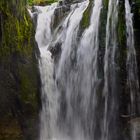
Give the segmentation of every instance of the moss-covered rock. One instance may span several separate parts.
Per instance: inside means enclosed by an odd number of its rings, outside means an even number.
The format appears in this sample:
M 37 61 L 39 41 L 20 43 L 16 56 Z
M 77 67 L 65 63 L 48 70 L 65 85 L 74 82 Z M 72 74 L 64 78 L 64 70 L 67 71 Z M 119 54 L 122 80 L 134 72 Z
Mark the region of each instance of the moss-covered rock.
M 139 0 L 135 0 L 135 3 L 132 8 L 132 12 L 134 13 L 133 18 L 134 27 L 135 39 L 135 44 L 137 52 L 138 58 L 137 56 L 138 62 L 138 66 L 140 71 L 140 64 L 139 66 L 140 62 L 140 56 L 139 58 L 140 52 L 140 46 L 139 48 L 140 44 L 140 38 L 139 40 L 140 32 L 140 1 Z M 139 70 L 139 74 L 140 76 L 140 72 Z M 140 77 L 139 78 L 140 80 Z
M 39 5 L 43 6 L 44 5 L 48 5 L 58 1 L 59 0 L 28 0 L 28 4 L 31 6 L 34 5 Z
M 89 2 L 89 4 L 83 15 L 83 17 L 80 24 L 80 28 L 83 30 L 89 26 L 90 22 L 90 18 L 92 10 L 93 5 L 93 1 L 91 0 Z
M 5 0 L 1 0 L 0 3 L 0 76 L 0 104 L 2 105 L 0 108 L 0 122 L 3 122 L 3 118 L 5 120 L 5 124 L 3 124 L 4 128 L 0 128 L 1 129 L 5 129 L 5 134 L 7 131 L 7 136 L 3 140 L 19 139 L 21 140 L 21 137 L 26 140 L 30 139 L 31 140 L 37 138 L 37 126 L 39 106 L 38 72 L 37 59 L 36 61 L 35 53 L 34 28 L 27 11 L 26 6 L 26 1 L 22 0 L 9 0 L 11 1 Z M 8 134 L 11 127 L 15 128 L 16 133 L 12 131 Z M 6 127 L 6 124 L 11 121 L 13 121 L 13 123 Z M 0 139 L 3 139 L 3 138 L 0 132 Z M 20 133 L 20 139 L 18 135 L 19 135 Z

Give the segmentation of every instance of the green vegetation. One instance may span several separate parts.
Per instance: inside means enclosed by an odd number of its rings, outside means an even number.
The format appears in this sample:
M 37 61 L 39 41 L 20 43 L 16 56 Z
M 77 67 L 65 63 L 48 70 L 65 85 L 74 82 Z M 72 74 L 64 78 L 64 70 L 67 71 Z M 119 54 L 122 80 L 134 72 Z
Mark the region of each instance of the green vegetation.
M 124 5 L 120 4 L 119 7 L 119 14 L 118 12 L 119 15 L 118 26 L 117 30 L 118 28 L 118 37 L 119 45 L 124 46 L 125 46 L 126 38 L 126 32 L 125 28 L 126 30 L 125 19 L 125 9 Z
M 3 63 L 11 63 L 10 58 L 11 60 L 11 55 L 13 55 L 17 56 L 17 71 L 18 69 L 17 73 L 19 74 L 20 88 L 21 88 L 20 93 L 22 93 L 18 95 L 22 96 L 22 95 L 26 96 L 26 101 L 29 100 L 31 101 L 31 94 L 33 98 L 32 100 L 35 100 L 35 97 L 32 95 L 35 95 L 36 89 L 36 85 L 33 85 L 32 76 L 30 79 L 29 77 L 35 72 L 31 70 L 34 68 L 33 51 L 34 41 L 33 43 L 34 37 L 34 31 L 32 23 L 28 14 L 24 6 L 22 6 L 23 3 L 17 3 L 19 4 L 16 10 L 15 8 L 16 13 L 12 11 L 14 10 L 10 8 L 12 7 L 8 7 L 10 2 L 7 2 L 3 0 L 0 8 L 3 14 L 2 16 L 3 20 L 1 24 L 2 28 L 4 32 L 2 32 L 2 38 L 0 50 L 0 55 L 1 63 L 3 60 Z M 22 64 L 18 59 L 23 59 L 23 61 L 28 62 L 26 65 Z M 33 72 L 29 73 L 30 71 L 27 69 L 29 69 Z M 29 65 L 28 67 L 28 63 L 30 63 Z M 34 88 L 29 88 L 32 87 Z M 20 8 L 20 12 L 19 10 Z M 30 86 L 29 84 L 30 82 Z
M 90 2 L 88 6 L 83 15 L 83 17 L 80 25 L 81 25 L 82 30 L 83 30 L 89 26 L 90 22 L 90 17 L 92 8 L 92 4 L 93 4 L 91 0 L 90 1 Z
M 30 6 L 35 5 L 48 5 L 52 3 L 59 1 L 57 0 L 28 0 L 28 3 Z
M 27 11 L 26 7 L 27 1 L 29 6 L 36 5 L 46 5 L 58 1 L 56 0 L 0 0 L 0 97 L 0 125 L 0 140 L 23 140 L 21 139 L 30 140 L 35 140 L 37 132 L 34 128 L 38 117 L 40 96 L 39 94 L 39 85 L 38 74 L 37 61 L 35 57 L 35 46 L 34 33 L 35 35 L 34 27 Z M 128 98 L 125 94 L 126 74 L 126 67 L 125 69 L 126 61 L 126 42 L 125 11 L 124 3 L 119 5 L 119 18 L 117 31 L 118 33 L 118 43 L 120 51 L 118 63 L 120 64 L 120 79 L 124 98 Z M 139 38 L 140 34 L 140 0 L 136 0 L 136 5 L 133 10 L 134 16 L 135 41 L 138 57 L 138 68 L 140 72 L 140 42 Z M 104 8 L 102 11 L 100 23 L 100 50 L 105 46 L 105 36 L 106 22 L 108 3 L 109 0 L 103 0 Z M 88 7 L 85 11 L 80 25 L 80 31 L 84 31 L 84 29 L 88 27 L 90 23 L 90 17 L 92 9 L 93 4 L 93 0 L 90 0 L 90 3 Z M 58 25 L 68 12 L 64 13 L 60 16 L 56 16 L 55 20 L 55 24 Z
M 0 47 L 0 57 L 7 56 L 16 51 L 16 52 L 20 52 L 25 55 L 27 55 L 31 54 L 33 50 L 31 42 L 31 39 L 33 39 L 33 26 L 29 16 L 25 8 L 25 7 L 22 6 L 23 3 L 17 3 L 17 8 L 16 6 L 13 10 L 11 7 L 15 5 L 8 6 L 9 0 L 8 2 L 3 0 L 1 1 L 0 2 L 0 10 L 2 13 L 2 18 L 3 20 L 1 24 L 2 27 L 1 27 L 4 32 L 3 31 L 1 46 L 3 47 Z
M 108 10 L 108 6 L 109 0 L 104 0 L 103 3 L 103 4 L 106 10 L 107 8 Z
M 35 133 L 36 136 L 37 132 L 34 126 L 37 121 L 39 108 L 39 100 L 38 91 L 39 86 L 37 86 L 38 82 L 38 74 L 37 61 L 35 57 L 35 50 L 34 29 L 33 24 L 30 18 L 26 8 L 26 1 L 22 0 L 9 0 L 11 1 L 5 0 L 0 0 L 0 76 L 1 74 L 0 83 L 0 93 L 1 97 L 0 102 L 2 105 L 0 109 L 0 124 L 5 120 L 3 124 L 0 128 L 0 130 L 6 130 L 1 132 L 0 133 L 0 140 L 21 140 L 22 138 L 27 140 L 27 136 L 29 140 L 36 139 L 32 137 Z M 7 123 L 13 120 L 14 120 L 14 123 Z M 10 130 L 13 128 L 13 131 Z

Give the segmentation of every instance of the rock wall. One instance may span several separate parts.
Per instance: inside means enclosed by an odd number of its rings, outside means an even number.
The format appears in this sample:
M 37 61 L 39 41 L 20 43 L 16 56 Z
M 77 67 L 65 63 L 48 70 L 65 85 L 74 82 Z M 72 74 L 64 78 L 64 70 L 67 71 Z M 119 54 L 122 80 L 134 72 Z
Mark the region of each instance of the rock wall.
M 35 50 L 37 50 L 34 38 L 34 28 L 31 21 L 26 8 L 26 2 L 23 0 L 1 0 L 0 3 L 0 140 L 30 140 L 37 138 L 38 130 L 38 115 L 40 103 L 39 86 L 39 76 L 38 71 L 37 60 L 35 56 Z

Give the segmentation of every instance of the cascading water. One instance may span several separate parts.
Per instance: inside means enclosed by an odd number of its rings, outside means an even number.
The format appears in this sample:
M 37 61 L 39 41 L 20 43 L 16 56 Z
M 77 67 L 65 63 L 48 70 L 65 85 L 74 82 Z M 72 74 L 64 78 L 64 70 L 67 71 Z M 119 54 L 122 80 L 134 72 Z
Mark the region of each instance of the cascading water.
M 125 0 L 126 17 L 127 36 L 127 61 L 128 77 L 127 82 L 130 92 L 131 102 L 130 107 L 130 111 L 132 116 L 135 115 L 136 111 L 135 104 L 135 100 L 137 94 L 138 96 L 139 90 L 139 84 L 137 72 L 138 72 L 137 67 L 136 53 L 134 45 L 134 35 L 133 26 L 132 17 L 131 8 L 128 0 Z
M 53 17 L 55 8 L 56 8 L 56 4 L 55 4 L 51 6 L 41 7 L 36 7 L 40 12 L 38 16 L 38 20 L 37 24 L 36 35 L 35 37 L 40 51 L 39 66 L 41 78 L 42 88 L 41 87 L 42 97 L 41 95 L 42 103 L 42 110 L 40 116 L 41 120 L 40 129 L 40 140 L 46 140 L 53 135 L 52 129 L 54 129 L 55 125 L 56 115 L 55 112 L 56 114 L 57 99 L 56 101 L 57 96 L 55 93 L 54 83 L 53 76 L 53 61 L 51 57 L 51 54 L 47 49 L 52 38 L 51 29 L 51 18 Z M 47 11 L 47 15 L 46 13 Z
M 60 109 L 60 115 L 60 119 L 62 123 L 62 127 L 66 133 L 75 140 L 80 139 L 80 140 L 91 139 L 94 135 L 94 130 L 95 124 L 94 114 L 93 116 L 96 106 L 96 95 L 97 97 L 96 90 L 98 81 L 97 72 L 97 60 L 98 48 L 99 44 L 98 41 L 99 25 L 100 13 L 102 6 L 102 0 L 95 0 L 93 9 L 89 28 L 85 30 L 79 44 L 77 48 L 78 43 L 77 38 L 78 25 L 69 24 L 67 31 L 66 38 L 62 46 L 63 49 L 62 52 L 58 68 L 57 74 L 56 72 L 58 84 L 59 82 L 58 90 L 61 96 Z M 76 19 L 74 16 L 70 18 L 73 20 L 69 23 L 74 23 Z M 65 106 L 65 111 L 63 107 L 63 106 Z
M 71 5 L 69 11 L 64 16 L 59 24 L 54 28 L 52 25 L 54 22 L 56 11 L 63 6 L 56 3 L 50 6 L 43 7 L 39 6 L 36 7 L 37 17 L 36 39 L 40 51 L 39 66 L 42 84 L 41 88 L 42 94 L 42 110 L 40 114 L 40 140 L 118 140 L 123 139 L 120 133 L 120 126 L 117 121 L 120 119 L 119 104 L 119 91 L 117 91 L 118 85 L 119 65 L 117 61 L 119 49 L 117 32 L 118 22 L 118 10 L 119 0 L 109 0 L 108 5 L 105 45 L 101 46 L 99 39 L 101 26 L 100 22 L 104 0 L 94 0 L 92 1 L 85 1 Z M 127 42 L 127 87 L 129 87 L 130 95 L 131 96 L 130 111 L 131 115 L 135 114 L 135 97 L 138 96 L 139 90 L 139 85 L 137 73 L 137 69 L 136 54 L 134 46 L 134 37 L 132 19 L 129 2 L 125 0 L 126 18 Z M 80 36 L 80 27 L 83 15 L 89 4 L 92 4 L 89 25 Z M 104 65 L 102 67 L 104 75 L 101 77 L 98 59 L 101 47 L 106 49 L 103 53 L 104 59 Z M 136 131 L 132 125 L 132 140 L 136 140 Z M 33 18 L 34 13 L 29 12 Z
M 131 100 L 129 108 L 130 116 L 133 120 L 134 117 L 136 117 L 136 110 L 137 112 L 136 105 L 136 98 L 138 98 L 139 92 L 139 88 L 138 73 L 137 66 L 136 53 L 134 43 L 134 34 L 133 25 L 131 9 L 130 5 L 128 0 L 125 0 L 125 13 L 126 23 L 127 39 L 127 71 L 127 86 L 129 89 L 130 96 L 130 100 Z M 140 126 L 140 124 L 136 123 L 131 123 L 132 135 L 132 140 L 138 140 L 137 133 Z
M 114 129 L 114 133 L 113 131 L 113 127 L 117 124 L 114 124 L 116 120 L 115 121 L 117 114 L 117 93 L 116 74 L 116 64 L 117 46 L 117 32 L 116 32 L 118 20 L 118 0 L 111 0 L 109 1 L 108 10 L 107 20 L 106 31 L 106 44 L 104 60 L 104 84 L 103 95 L 105 99 L 104 116 L 103 121 L 102 140 L 108 140 L 112 139 L 111 135 L 109 134 L 110 130 L 112 133 L 116 134 L 116 129 Z M 114 116 L 111 115 L 114 114 Z
M 50 53 L 51 52 L 47 51 L 49 43 L 50 43 L 52 38 L 51 27 L 51 20 L 53 16 L 54 11 L 56 7 L 56 6 L 50 6 L 46 7 L 37 7 L 39 12 L 38 19 L 36 34 L 36 40 L 40 49 L 41 57 L 39 61 L 39 65 L 42 83 L 42 99 L 43 105 L 41 115 L 41 125 L 40 138 L 41 140 L 52 139 L 73 139 L 70 137 L 75 137 L 75 139 L 79 138 L 79 140 L 83 138 L 83 136 L 75 136 L 69 136 L 65 130 L 61 131 L 59 127 L 60 124 L 57 124 L 57 121 L 61 115 L 60 112 L 57 108 L 57 102 L 61 107 L 61 104 L 57 98 L 58 95 L 61 96 L 61 95 L 57 93 L 60 91 L 59 90 L 55 91 L 54 87 L 53 74 L 53 65 Z M 57 81 L 58 83 L 58 76 L 60 79 L 62 71 L 61 68 L 66 58 L 62 58 L 68 56 L 69 58 L 69 54 L 71 47 L 72 41 L 74 41 L 73 34 L 78 35 L 73 31 L 77 30 L 78 32 L 78 28 L 82 15 L 88 4 L 88 2 L 82 2 L 84 3 L 74 5 L 71 7 L 71 11 L 67 18 L 65 19 L 63 24 L 62 26 L 64 31 L 62 31 L 62 38 L 61 36 L 57 37 L 63 40 L 63 44 L 62 48 L 64 48 L 59 64 L 60 65 L 56 73 Z M 60 80 L 58 84 L 60 85 Z M 61 81 L 63 80 L 62 78 Z

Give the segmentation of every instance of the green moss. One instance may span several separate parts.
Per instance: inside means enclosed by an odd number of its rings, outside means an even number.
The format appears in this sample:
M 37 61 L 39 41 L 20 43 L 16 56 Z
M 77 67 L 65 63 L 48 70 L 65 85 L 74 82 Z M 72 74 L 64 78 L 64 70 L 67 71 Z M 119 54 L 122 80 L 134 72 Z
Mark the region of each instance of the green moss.
M 28 14 L 26 7 L 26 0 L 0 0 L 0 35 L 1 33 L 0 40 L 0 73 L 3 77 L 3 79 L 1 75 L 0 82 L 4 84 L 0 87 L 0 91 L 2 90 L 1 96 L 3 96 L 3 101 L 8 109 L 4 113 L 0 114 L 5 117 L 11 115 L 11 110 L 14 112 L 13 115 L 19 124 L 19 125 L 25 124 L 27 131 L 32 125 L 32 129 L 34 129 L 34 124 L 29 124 L 33 118 L 37 118 L 39 109 L 39 105 L 37 95 L 38 97 L 38 88 L 37 84 L 39 79 L 37 78 L 38 74 L 37 61 L 34 55 L 34 47 L 35 43 L 34 36 L 34 29 L 33 24 Z M 20 121 L 20 119 L 22 113 L 23 119 L 24 120 Z M 33 132 L 28 132 L 31 137 Z M 26 121 L 28 117 L 28 123 Z M 8 138 L 12 140 L 12 137 Z M 0 139 L 2 139 L 1 135 Z M 22 134 L 22 129 L 21 132 Z
M 20 97 L 22 101 L 25 105 L 30 104 L 31 109 L 32 107 L 32 112 L 29 113 L 35 112 L 36 108 L 38 108 L 38 102 L 37 102 L 38 100 L 36 95 L 37 89 L 37 83 L 35 82 L 36 80 L 36 74 L 35 76 L 36 70 L 36 65 L 34 63 L 33 61 L 32 63 L 20 64 L 19 69 L 20 86 Z M 31 59 L 29 58 L 25 61 L 29 61 Z
M 120 4 L 119 7 L 119 14 L 118 27 L 118 39 L 120 46 L 124 46 L 126 41 L 126 31 L 125 18 L 124 4 Z
M 81 21 L 80 25 L 82 29 L 83 30 L 88 27 L 90 23 L 90 19 L 92 7 L 92 3 L 93 4 L 91 0 L 90 0 L 89 4 L 83 15 L 83 17 Z
M 2 23 L 2 27 L 4 31 L 1 45 L 3 47 L 0 47 L 0 57 L 2 57 L 6 55 L 8 56 L 9 54 L 15 52 L 13 51 L 18 51 L 21 53 L 25 53 L 26 55 L 30 55 L 32 52 L 31 40 L 33 35 L 33 26 L 31 21 L 25 8 L 23 5 L 24 8 L 21 8 L 22 10 L 20 10 L 21 12 L 18 11 L 18 16 L 15 16 L 15 15 L 11 9 L 12 8 L 8 7 L 6 1 L 4 4 L 4 1 L 1 1 L 0 11 L 2 11 L 2 18 L 4 18 L 4 20 Z M 18 9 L 20 9 L 20 8 L 16 8 Z M 15 8 L 15 12 L 16 10 Z
M 89 26 L 90 24 L 90 18 L 92 10 L 93 5 L 93 1 L 91 0 L 90 0 L 89 4 L 83 15 L 83 17 L 80 24 L 81 29 L 83 30 Z M 104 0 L 103 3 L 104 6 L 103 6 L 106 11 L 107 11 L 108 7 L 108 4 L 109 0 Z
M 58 1 L 59 0 L 28 0 L 28 3 L 30 6 L 35 5 L 48 5 Z
M 108 10 L 108 6 L 109 0 L 104 0 L 103 3 L 103 4 L 106 10 L 107 8 Z

